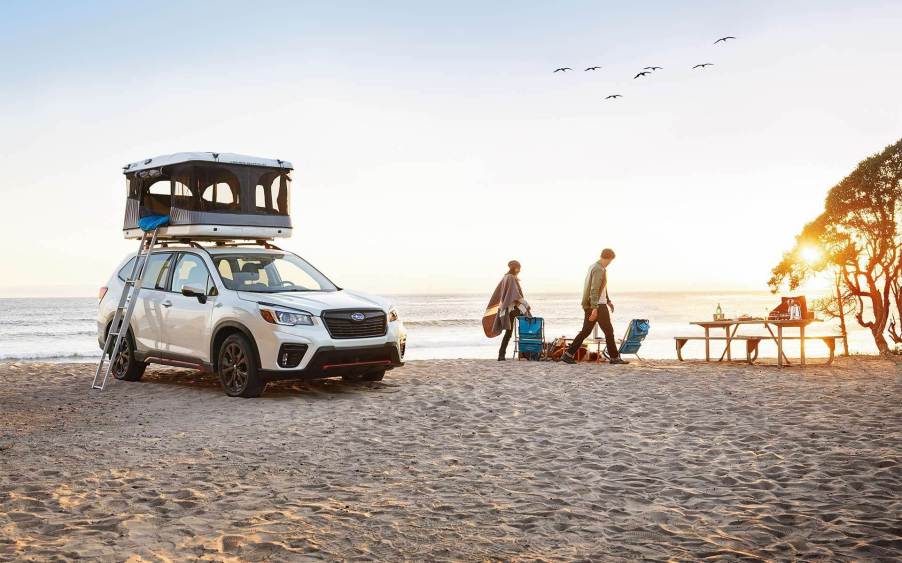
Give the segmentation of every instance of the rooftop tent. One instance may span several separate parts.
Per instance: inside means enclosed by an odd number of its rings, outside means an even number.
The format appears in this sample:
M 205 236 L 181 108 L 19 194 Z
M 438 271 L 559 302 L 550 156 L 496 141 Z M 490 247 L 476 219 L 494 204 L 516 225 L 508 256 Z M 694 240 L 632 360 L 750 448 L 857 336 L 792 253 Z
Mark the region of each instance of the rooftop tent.
M 290 174 L 292 167 L 291 162 L 226 153 L 191 152 L 160 156 L 125 165 L 127 199 L 123 229 L 126 238 L 141 238 L 142 232 L 138 227 L 138 220 L 147 216 L 170 215 L 170 223 L 159 231 L 160 238 L 220 239 L 224 238 L 265 239 L 291 236 L 289 208 Z

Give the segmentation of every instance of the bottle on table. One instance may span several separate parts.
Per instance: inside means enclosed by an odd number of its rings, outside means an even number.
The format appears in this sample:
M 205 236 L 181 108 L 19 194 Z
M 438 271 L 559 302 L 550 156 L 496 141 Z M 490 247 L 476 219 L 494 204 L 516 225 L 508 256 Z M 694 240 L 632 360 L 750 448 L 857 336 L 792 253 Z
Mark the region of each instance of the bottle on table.
M 714 318 L 716 320 L 723 320 L 724 317 L 720 303 L 719 302 L 715 311 Z

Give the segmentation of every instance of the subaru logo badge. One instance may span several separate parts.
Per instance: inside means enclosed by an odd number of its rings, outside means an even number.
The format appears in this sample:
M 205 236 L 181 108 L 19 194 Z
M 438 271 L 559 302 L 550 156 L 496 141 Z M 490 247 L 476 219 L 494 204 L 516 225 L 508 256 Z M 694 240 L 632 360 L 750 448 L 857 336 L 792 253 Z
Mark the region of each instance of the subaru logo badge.
M 366 317 L 365 314 L 359 312 L 355 312 L 350 315 L 351 320 L 358 322 L 364 321 Z

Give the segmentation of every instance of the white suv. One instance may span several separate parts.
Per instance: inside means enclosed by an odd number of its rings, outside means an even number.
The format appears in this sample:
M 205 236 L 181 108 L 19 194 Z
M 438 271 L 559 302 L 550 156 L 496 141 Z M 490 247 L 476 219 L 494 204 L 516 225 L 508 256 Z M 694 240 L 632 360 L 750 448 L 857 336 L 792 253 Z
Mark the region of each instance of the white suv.
M 381 380 L 386 371 L 402 365 L 407 335 L 394 307 L 385 299 L 339 288 L 302 258 L 272 246 L 248 248 L 235 245 L 206 247 L 195 244 L 155 248 L 149 260 L 126 338 L 111 370 L 118 380 L 139 381 L 148 362 L 213 371 L 229 396 L 259 397 L 268 381 L 283 379 L 307 379 L 338 376 L 351 380 Z M 135 258 L 133 254 L 122 263 L 101 291 L 98 319 L 98 340 L 101 349 Z

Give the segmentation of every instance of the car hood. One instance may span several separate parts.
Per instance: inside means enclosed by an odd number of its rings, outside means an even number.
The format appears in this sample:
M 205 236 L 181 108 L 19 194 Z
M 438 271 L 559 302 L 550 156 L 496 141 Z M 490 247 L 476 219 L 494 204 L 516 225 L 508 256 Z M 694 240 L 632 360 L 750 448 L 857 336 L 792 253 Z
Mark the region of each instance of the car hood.
M 239 298 L 248 301 L 263 303 L 303 310 L 318 317 L 323 311 L 335 309 L 380 309 L 387 312 L 390 305 L 388 301 L 382 298 L 348 290 L 340 290 L 332 292 L 289 292 L 271 293 L 237 292 Z

